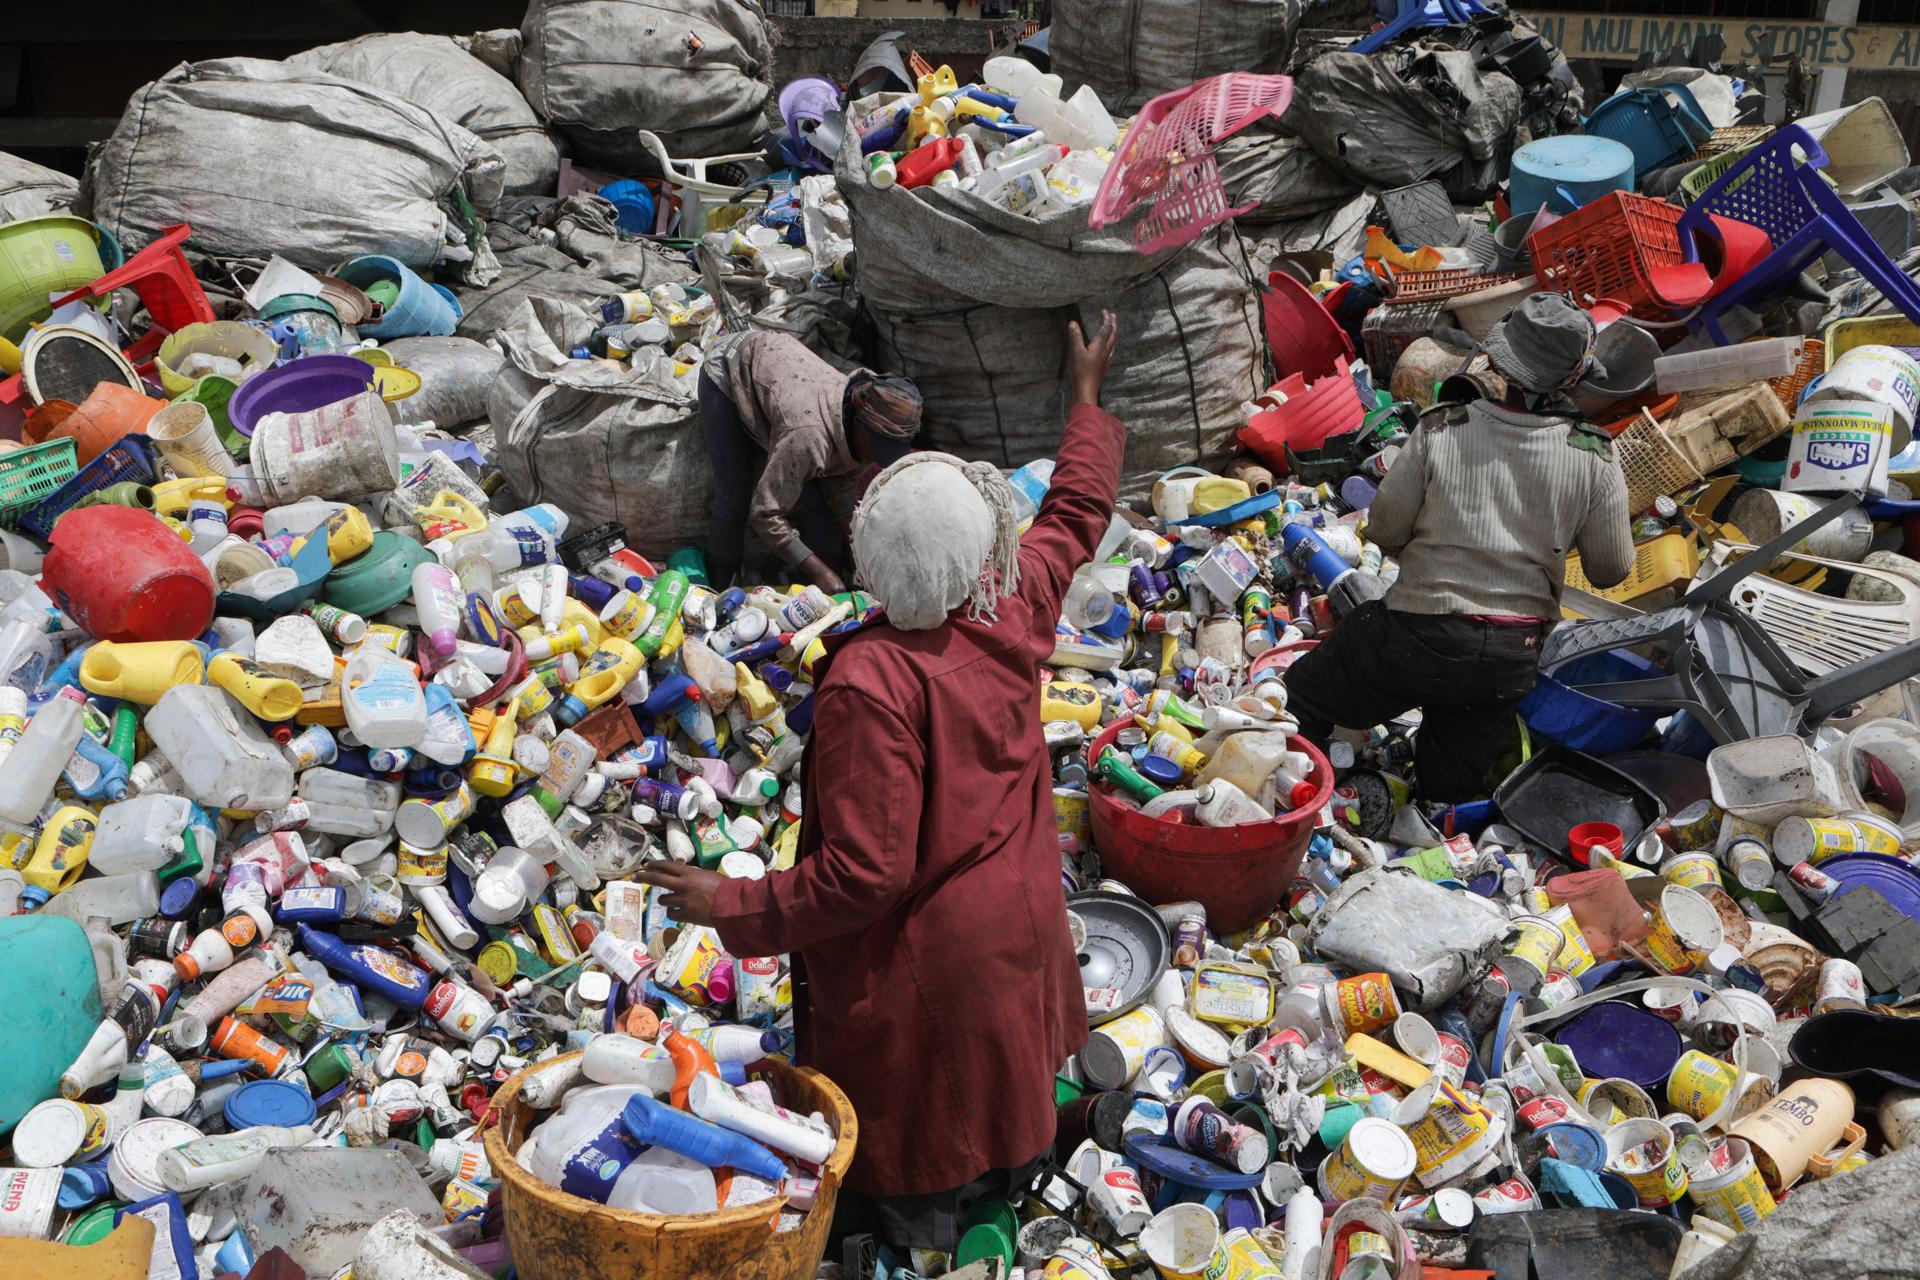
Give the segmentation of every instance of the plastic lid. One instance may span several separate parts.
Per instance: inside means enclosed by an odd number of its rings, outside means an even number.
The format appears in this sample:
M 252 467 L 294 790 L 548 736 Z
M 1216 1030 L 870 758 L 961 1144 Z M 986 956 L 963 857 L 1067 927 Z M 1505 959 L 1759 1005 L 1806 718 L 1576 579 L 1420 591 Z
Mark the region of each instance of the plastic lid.
M 259 1080 L 240 1085 L 226 1100 L 224 1114 L 227 1123 L 236 1130 L 265 1125 L 291 1127 L 311 1123 L 316 1115 L 316 1104 L 308 1092 L 290 1081 L 276 1080 Z
M 1178 764 L 1164 756 L 1149 753 L 1142 756 L 1137 762 L 1137 770 L 1149 780 L 1164 786 L 1177 784 L 1182 779 L 1182 770 Z
M 59 1098 L 39 1104 L 26 1113 L 14 1131 L 12 1139 L 15 1160 L 24 1167 L 57 1167 L 63 1165 L 79 1151 L 86 1140 L 89 1126 L 87 1115 L 74 1103 Z
M 469 630 L 476 642 L 493 647 L 501 647 L 503 639 L 501 624 L 490 602 L 478 593 L 469 593 L 465 603 L 465 614 Z

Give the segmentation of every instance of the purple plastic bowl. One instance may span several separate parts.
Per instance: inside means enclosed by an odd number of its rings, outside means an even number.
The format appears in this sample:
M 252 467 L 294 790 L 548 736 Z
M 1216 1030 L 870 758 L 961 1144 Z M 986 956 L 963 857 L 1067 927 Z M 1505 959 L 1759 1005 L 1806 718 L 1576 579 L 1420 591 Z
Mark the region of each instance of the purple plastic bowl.
M 1594 1078 L 1624 1078 L 1650 1091 L 1660 1088 L 1683 1053 L 1682 1039 L 1676 1028 L 1660 1016 L 1622 999 L 1599 1003 L 1574 1016 L 1553 1034 L 1553 1040 L 1572 1050 L 1584 1074 Z
M 374 384 L 374 366 L 353 356 L 315 355 L 299 358 L 249 379 L 233 393 L 226 410 L 235 431 L 250 438 L 259 419 L 270 413 L 304 412 L 357 395 Z

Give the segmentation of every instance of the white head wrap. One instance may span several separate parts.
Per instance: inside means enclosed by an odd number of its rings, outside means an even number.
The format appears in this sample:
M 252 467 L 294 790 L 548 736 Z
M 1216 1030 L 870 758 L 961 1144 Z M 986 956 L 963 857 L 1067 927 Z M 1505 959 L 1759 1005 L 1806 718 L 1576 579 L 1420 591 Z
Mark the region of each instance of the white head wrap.
M 873 480 L 852 520 L 852 550 L 861 578 L 886 608 L 888 622 L 902 630 L 926 630 L 939 626 L 961 603 L 970 602 L 970 618 L 994 620 L 999 599 L 1018 589 L 1017 523 L 1011 486 L 994 466 L 935 452 L 915 452 L 886 468 Z

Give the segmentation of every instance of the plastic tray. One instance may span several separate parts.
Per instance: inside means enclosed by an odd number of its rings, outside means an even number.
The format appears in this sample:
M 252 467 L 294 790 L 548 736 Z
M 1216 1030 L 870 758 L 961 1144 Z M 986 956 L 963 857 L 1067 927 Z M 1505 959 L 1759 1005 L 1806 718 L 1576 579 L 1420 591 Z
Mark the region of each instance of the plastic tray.
M 1838 321 L 1829 326 L 1825 334 L 1824 368 L 1830 370 L 1848 350 L 1864 345 L 1886 345 L 1904 349 L 1910 355 L 1920 358 L 1920 325 L 1902 315 L 1860 317 Z
M 50 538 L 56 521 L 83 498 L 108 486 L 125 481 L 151 485 L 159 476 L 154 447 L 145 435 L 131 433 L 102 452 L 20 519 L 20 526 L 43 540 Z
M 1645 833 L 1667 815 L 1659 796 L 1625 773 L 1590 755 L 1552 746 L 1536 755 L 1504 781 L 1493 797 L 1505 821 L 1536 846 L 1558 858 L 1567 859 L 1567 833 L 1581 822 L 1604 821 L 1621 828 L 1625 847 L 1632 848 Z
M 1691 538 L 1677 529 L 1636 544 L 1633 569 L 1622 583 L 1604 589 L 1595 587 L 1584 577 L 1578 551 L 1569 553 L 1566 562 L 1565 583 L 1570 586 L 1618 603 L 1633 602 L 1663 589 L 1682 588 L 1698 573 L 1699 551 Z
M 56 491 L 77 472 L 76 443 L 71 437 L 62 437 L 45 443 L 0 454 L 0 525 L 11 525 L 26 510 Z

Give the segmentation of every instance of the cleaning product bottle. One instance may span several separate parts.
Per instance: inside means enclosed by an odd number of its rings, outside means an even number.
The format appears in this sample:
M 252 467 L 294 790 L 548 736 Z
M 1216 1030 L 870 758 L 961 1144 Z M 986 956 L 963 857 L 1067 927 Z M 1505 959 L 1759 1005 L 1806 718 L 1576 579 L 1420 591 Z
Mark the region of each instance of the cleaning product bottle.
M 580 676 L 568 686 L 568 692 L 556 702 L 553 712 L 555 721 L 566 726 L 576 723 L 591 711 L 607 703 L 630 682 L 645 661 L 642 649 L 615 636 L 608 636 L 581 667 Z
M 343 706 L 349 727 L 363 745 L 375 748 L 414 748 L 424 739 L 427 727 L 427 711 L 424 694 L 410 664 L 378 646 L 363 643 L 349 660 L 341 684 Z
M 1094 776 L 1143 804 L 1163 794 L 1162 788 L 1139 773 L 1125 756 L 1110 747 L 1095 761 Z
M 169 641 L 120 643 L 101 641 L 89 647 L 79 669 L 80 685 L 91 693 L 152 705 L 174 684 L 198 684 L 203 676 L 200 647 L 189 641 Z
M 440 663 L 453 658 L 461 619 L 461 593 L 458 582 L 451 571 L 436 561 L 428 561 L 415 566 L 412 577 L 412 597 L 419 619 L 424 648 Z
M 130 792 L 129 764 L 109 746 L 101 744 L 90 735 L 83 734 L 63 773 L 64 779 L 70 791 L 78 798 L 91 801 L 118 801 L 126 798 Z
M 330 970 L 348 980 L 376 991 L 402 1006 L 417 1009 L 423 1005 L 433 984 L 428 974 L 392 953 L 374 946 L 349 944 L 331 935 L 319 932 L 306 925 L 299 925 L 296 932 L 302 949 Z
M 1205 826 L 1222 827 L 1270 821 L 1274 816 L 1231 782 L 1221 779 L 1197 788 L 1196 816 Z
M 718 1078 L 719 1070 L 716 1062 L 706 1049 L 669 1024 L 663 1032 L 661 1042 L 675 1065 L 675 1076 L 670 1091 L 670 1100 L 675 1108 L 687 1108 L 692 1085 L 696 1077 L 704 1075 Z
M 742 1135 L 663 1104 L 646 1094 L 636 1094 L 623 1109 L 622 1124 L 628 1136 L 635 1142 L 651 1146 L 657 1145 L 714 1168 L 731 1168 L 774 1183 L 782 1182 L 787 1172 L 784 1162 L 762 1145 Z
M 304 706 L 304 694 L 297 683 L 277 675 L 249 659 L 223 651 L 214 657 L 207 667 L 208 682 L 224 689 L 259 719 L 280 723 L 292 719 Z
M 97 818 L 93 812 L 80 806 L 66 805 L 57 810 L 43 826 L 30 859 L 19 870 L 26 883 L 54 896 L 75 883 L 85 870 L 97 826 Z
M 186 1193 L 233 1182 L 250 1176 L 258 1168 L 268 1150 L 302 1146 L 314 1142 L 318 1135 L 309 1124 L 293 1126 L 257 1125 L 231 1133 L 205 1136 L 160 1152 L 157 1163 L 160 1180 L 169 1191 Z
M 51 795 L 60 776 L 84 731 L 84 692 L 66 684 L 31 719 L 7 760 L 7 768 L 0 772 L 0 820 L 22 827 L 29 826 Z

